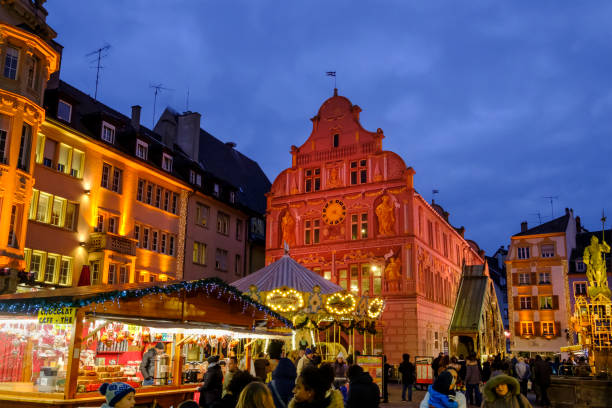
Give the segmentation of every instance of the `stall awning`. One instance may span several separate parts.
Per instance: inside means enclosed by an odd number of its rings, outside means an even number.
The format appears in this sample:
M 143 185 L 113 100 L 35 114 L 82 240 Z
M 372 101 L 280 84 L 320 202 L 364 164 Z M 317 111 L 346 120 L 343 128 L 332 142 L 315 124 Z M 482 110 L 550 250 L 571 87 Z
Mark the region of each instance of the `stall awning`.
M 255 285 L 260 292 L 264 291 L 268 291 L 285 286 L 303 292 L 312 292 L 315 286 L 320 286 L 322 294 L 328 294 L 343 291 L 342 287 L 333 283 L 298 263 L 288 255 L 284 255 L 280 259 L 261 269 L 231 284 L 243 293 L 248 292 L 251 285 Z
M 103 315 L 126 319 L 140 319 L 173 322 L 173 324 L 196 325 L 207 323 L 218 325 L 223 324 L 236 328 L 241 327 L 250 330 L 275 326 L 293 327 L 291 322 L 274 311 L 243 294 L 239 290 L 217 278 L 190 281 L 143 283 L 116 285 L 99 285 L 5 295 L 0 296 L 0 315 L 35 315 L 40 310 L 62 307 L 77 307 L 86 315 Z

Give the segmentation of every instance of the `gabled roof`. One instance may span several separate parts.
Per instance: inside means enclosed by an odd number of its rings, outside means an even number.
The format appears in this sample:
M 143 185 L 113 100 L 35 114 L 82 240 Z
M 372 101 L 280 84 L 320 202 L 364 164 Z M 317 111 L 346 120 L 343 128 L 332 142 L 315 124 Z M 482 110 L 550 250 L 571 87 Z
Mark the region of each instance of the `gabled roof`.
M 216 176 L 225 180 L 239 189 L 238 194 L 239 202 L 248 208 L 260 214 L 266 214 L 266 199 L 265 194 L 270 191 L 271 183 L 261 168 L 258 163 L 236 150 L 234 144 L 223 142 L 204 130 L 200 130 L 199 159 L 204 168 Z
M 460 287 L 450 327 L 450 331 L 478 331 L 487 290 L 488 278 L 484 274 L 485 265 L 465 265 Z
M 570 218 L 570 214 L 566 214 L 562 216 L 545 223 L 532 228 L 527 230 L 528 231 L 518 233 L 513 235 L 514 237 L 521 236 L 525 236 L 543 234 L 561 232 L 565 232 Z
M 326 294 L 343 291 L 344 289 L 303 266 L 294 260 L 288 255 L 284 255 L 283 257 L 269 265 L 231 284 L 242 292 L 248 292 L 251 285 L 255 285 L 259 291 L 268 291 L 285 286 L 303 292 L 312 292 L 314 287 L 318 285 L 321 289 L 321 293 Z

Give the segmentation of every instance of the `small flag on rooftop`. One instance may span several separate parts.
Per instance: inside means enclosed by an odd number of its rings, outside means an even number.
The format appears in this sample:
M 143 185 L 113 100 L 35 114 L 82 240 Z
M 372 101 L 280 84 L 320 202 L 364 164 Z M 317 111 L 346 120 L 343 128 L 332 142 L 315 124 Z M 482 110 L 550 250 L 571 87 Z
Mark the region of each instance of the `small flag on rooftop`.
M 325 75 L 335 77 L 336 75 L 336 71 L 329 71 L 325 73 L 327 74 Z
M 439 190 L 435 189 L 433 190 L 432 191 L 433 194 L 438 194 L 439 192 Z

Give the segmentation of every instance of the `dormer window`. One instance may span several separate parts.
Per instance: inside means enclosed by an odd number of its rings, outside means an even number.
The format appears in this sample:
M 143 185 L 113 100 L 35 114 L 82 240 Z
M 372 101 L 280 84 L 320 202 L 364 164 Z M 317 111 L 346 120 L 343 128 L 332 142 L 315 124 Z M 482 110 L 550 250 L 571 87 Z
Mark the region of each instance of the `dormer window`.
M 236 192 L 232 191 L 230 193 L 230 203 L 235 203 L 235 193 Z
M 10 79 L 15 80 L 17 76 L 17 71 L 19 55 L 19 49 L 10 46 L 6 48 L 5 55 L 4 72 L 4 76 Z
M 190 170 L 189 177 L 190 183 L 193 184 L 200 186 L 201 186 L 201 175 L 192 170 Z
M 139 139 L 137 139 L 136 144 L 136 156 L 141 159 L 146 160 L 147 160 L 148 156 L 148 144 L 144 142 Z
M 219 184 L 215 183 L 214 185 L 214 189 L 213 192 L 214 196 L 219 197 L 220 193 L 220 188 Z
M 169 155 L 165 153 L 163 153 L 162 160 L 162 169 L 168 172 L 172 172 L 173 159 L 172 156 Z
M 102 132 L 101 136 L 102 140 L 103 140 L 109 143 L 114 144 L 115 136 L 115 127 L 106 122 L 102 121 Z
M 70 122 L 71 120 L 71 112 L 72 108 L 71 104 L 68 103 L 62 100 L 59 100 L 58 104 L 57 115 L 58 119 L 65 120 L 63 121 Z

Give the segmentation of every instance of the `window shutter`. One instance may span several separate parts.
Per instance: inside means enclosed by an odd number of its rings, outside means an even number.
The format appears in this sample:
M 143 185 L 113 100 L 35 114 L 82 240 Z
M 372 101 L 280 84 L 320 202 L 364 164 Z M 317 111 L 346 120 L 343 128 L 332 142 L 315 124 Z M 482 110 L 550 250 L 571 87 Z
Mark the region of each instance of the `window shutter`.
M 534 328 L 534 336 L 541 336 L 541 325 L 539 321 L 537 322 L 533 322 Z
M 538 284 L 537 278 L 537 274 L 535 272 L 531 272 L 533 273 L 530 273 L 530 283 L 531 285 L 535 285 Z
M 561 323 L 559 321 L 555 321 L 554 323 L 555 337 L 560 337 L 561 335 Z
M 517 273 L 513 273 L 512 276 L 512 285 L 514 286 L 518 286 L 519 284 L 519 274 Z
M 518 321 L 516 321 L 514 325 L 514 329 L 515 331 L 514 335 L 517 337 L 521 336 L 520 327 L 520 322 Z
M 519 298 L 520 297 L 517 296 L 513 297 L 513 306 L 515 311 L 520 309 L 520 303 Z
M 539 308 L 538 300 L 538 296 L 531 296 L 531 309 L 534 310 L 538 310 Z
M 555 310 L 559 310 L 559 299 L 558 295 L 554 295 L 552 298 L 552 309 Z

